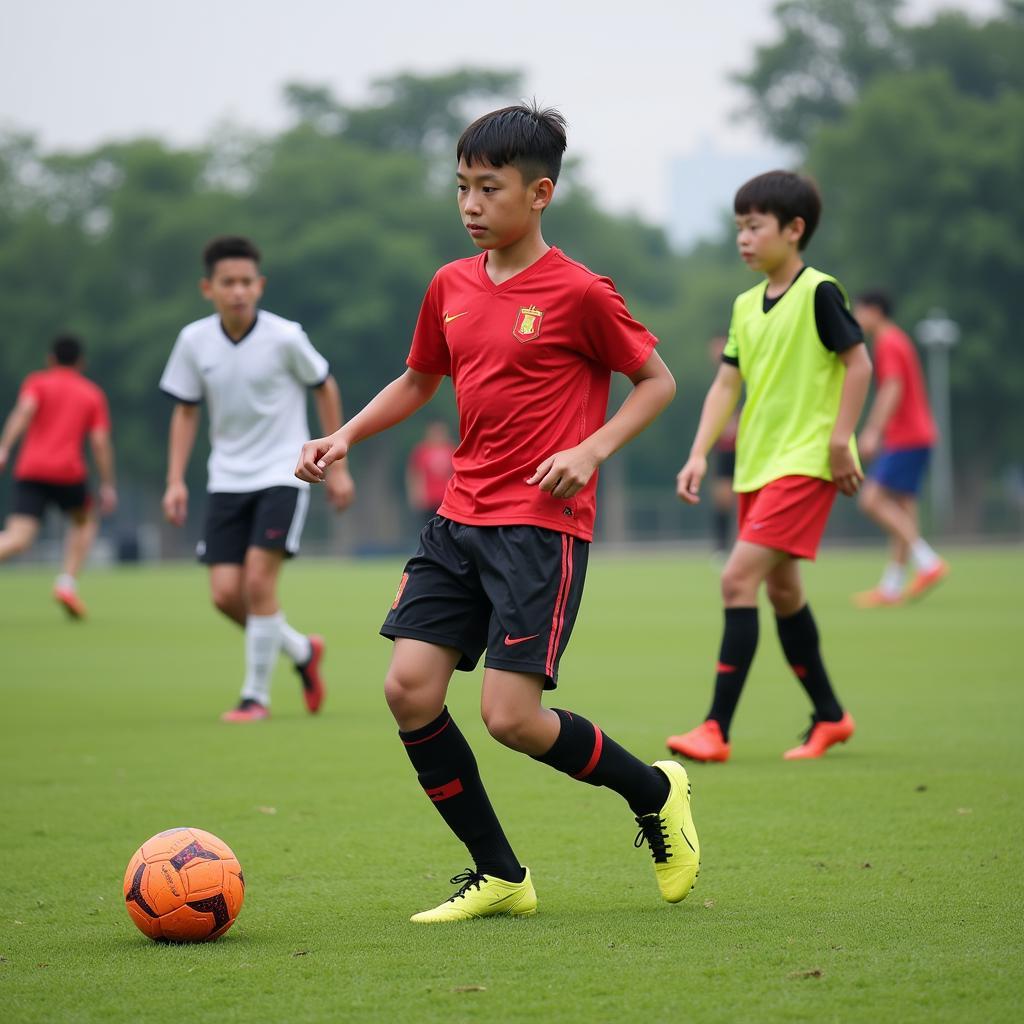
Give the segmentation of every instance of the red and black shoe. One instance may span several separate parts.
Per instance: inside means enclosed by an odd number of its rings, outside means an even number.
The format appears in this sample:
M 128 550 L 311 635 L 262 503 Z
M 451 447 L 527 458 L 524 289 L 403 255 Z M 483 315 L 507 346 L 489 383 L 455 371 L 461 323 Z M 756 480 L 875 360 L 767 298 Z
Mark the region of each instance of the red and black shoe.
M 785 752 L 782 757 L 787 760 L 812 759 L 821 758 L 832 745 L 846 742 L 855 732 L 855 721 L 849 712 L 845 712 L 838 722 L 822 721 L 813 716 L 810 728 L 804 736 L 802 744 Z
M 724 738 L 720 725 L 716 720 L 708 719 L 687 733 L 668 737 L 666 743 L 669 750 L 676 754 L 695 761 L 706 762 L 725 762 L 730 758 L 731 746 Z
M 86 615 L 86 607 L 74 589 L 66 586 L 56 585 L 53 591 L 54 598 L 64 609 L 71 619 L 83 619 Z
M 308 711 L 312 714 L 316 714 L 320 709 L 326 695 L 326 687 L 320 672 L 320 666 L 325 653 L 325 645 L 323 637 L 313 634 L 308 637 L 311 648 L 311 655 L 304 664 L 295 666 L 302 682 L 303 695 Z
M 229 723 L 243 723 L 266 720 L 270 715 L 269 709 L 259 702 L 250 698 L 243 698 L 236 708 L 229 710 L 221 715 L 221 721 Z

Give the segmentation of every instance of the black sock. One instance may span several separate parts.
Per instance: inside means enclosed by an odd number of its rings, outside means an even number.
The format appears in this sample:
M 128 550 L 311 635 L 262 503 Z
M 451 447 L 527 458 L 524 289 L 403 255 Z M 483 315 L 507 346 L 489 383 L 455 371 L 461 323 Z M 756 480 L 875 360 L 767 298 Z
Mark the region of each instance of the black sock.
M 842 718 L 843 710 L 833 690 L 820 653 L 819 634 L 809 605 L 805 605 L 802 609 L 793 615 L 784 618 L 776 617 L 778 635 L 786 660 L 813 703 L 815 716 L 818 720 L 836 722 Z
M 724 619 L 724 628 L 716 674 L 713 702 L 706 718 L 715 720 L 720 725 L 724 739 L 728 740 L 731 723 L 756 650 L 759 631 L 757 607 L 725 608 Z
M 561 709 L 553 709 L 561 721 L 561 730 L 551 750 L 535 759 L 588 784 L 606 787 L 622 795 L 637 816 L 660 810 L 668 796 L 669 784 L 666 775 L 658 769 L 644 763 L 607 736 L 595 725 L 582 717 Z
M 399 734 L 423 788 L 452 832 L 465 844 L 474 860 L 477 871 L 513 882 L 523 881 L 525 874 L 500 825 L 481 781 L 473 752 L 445 707 L 438 718 L 420 729 Z
M 727 510 L 715 509 L 713 513 L 713 532 L 714 536 L 715 550 L 719 552 L 726 552 L 729 547 L 729 543 L 731 519 L 731 513 Z

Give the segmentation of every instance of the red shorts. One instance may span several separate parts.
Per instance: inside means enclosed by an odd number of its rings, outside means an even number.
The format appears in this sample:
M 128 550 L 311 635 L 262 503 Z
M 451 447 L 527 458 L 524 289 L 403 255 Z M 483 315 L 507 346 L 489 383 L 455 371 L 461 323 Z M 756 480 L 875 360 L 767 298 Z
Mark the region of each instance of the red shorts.
M 814 477 L 800 476 L 785 476 L 770 482 L 759 490 L 738 493 L 738 538 L 747 542 L 782 551 L 796 558 L 814 560 L 838 489 L 833 482 Z

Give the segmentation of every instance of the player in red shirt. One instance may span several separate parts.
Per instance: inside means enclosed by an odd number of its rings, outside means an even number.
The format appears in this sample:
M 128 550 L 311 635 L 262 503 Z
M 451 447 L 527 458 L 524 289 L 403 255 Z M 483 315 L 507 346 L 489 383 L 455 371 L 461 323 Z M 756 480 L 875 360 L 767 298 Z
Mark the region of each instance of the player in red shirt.
M 408 417 L 434 395 L 444 376 L 451 376 L 459 412 L 461 444 L 439 513 L 424 529 L 381 632 L 395 641 L 384 692 L 419 782 L 448 826 L 470 851 L 475 866 L 452 880 L 458 891 L 438 907 L 413 916 L 416 922 L 455 921 L 498 914 L 531 915 L 537 906 L 532 880 L 509 844 L 482 784 L 472 752 L 444 704 L 454 670 L 470 671 L 486 651 L 481 708 L 486 728 L 497 741 L 588 784 L 607 787 L 625 797 L 651 850 L 660 890 L 668 902 L 682 901 L 691 889 L 699 866 L 699 845 L 690 815 L 687 773 L 673 761 L 647 766 L 575 712 L 544 708 L 542 694 L 557 684 L 558 666 L 578 610 L 593 529 L 598 466 L 651 422 L 673 398 L 675 381 L 654 349 L 657 340 L 632 317 L 612 284 L 544 242 L 541 215 L 551 201 L 565 146 L 565 123 L 559 112 L 519 105 L 486 114 L 467 128 L 457 144 L 458 203 L 464 227 L 482 254 L 445 265 L 435 275 L 423 301 L 405 371 L 337 433 L 304 445 L 296 472 L 301 479 L 319 483 L 325 470 L 356 443 Z M 624 373 L 635 385 L 621 408 L 605 423 L 612 371 Z
M 416 515 L 418 528 L 433 518 L 444 498 L 447 486 L 453 471 L 453 457 L 456 449 L 449 436 L 447 425 L 442 421 L 435 421 L 429 425 L 422 441 L 413 448 L 408 460 L 406 470 L 406 488 L 410 508 Z
M 83 347 L 77 336 L 61 335 L 54 340 L 47 370 L 30 374 L 22 384 L 17 402 L 0 433 L 0 473 L 6 468 L 12 449 L 24 431 L 25 437 L 14 470 L 15 485 L 13 509 L 0 536 L 0 562 L 29 548 L 36 538 L 47 506 L 56 505 L 69 519 L 62 573 L 55 582 L 54 596 L 72 617 L 81 618 L 86 610 L 77 593 L 76 578 L 96 536 L 97 524 L 86 485 L 88 474 L 82 447 L 88 438 L 100 477 L 100 512 L 108 516 L 117 505 L 108 403 L 101 389 L 82 375 Z
M 871 465 L 859 499 L 859 507 L 889 535 L 890 557 L 878 586 L 853 597 L 859 607 L 885 607 L 923 596 L 948 574 L 949 566 L 921 536 L 918 518 L 918 495 L 937 434 L 930 409 L 918 354 L 909 336 L 890 320 L 892 304 L 887 294 L 877 289 L 860 294 L 855 304 L 855 315 L 863 330 L 873 340 L 877 385 L 876 397 L 858 441 L 860 452 Z M 908 559 L 915 561 L 917 573 L 909 585 L 904 584 Z

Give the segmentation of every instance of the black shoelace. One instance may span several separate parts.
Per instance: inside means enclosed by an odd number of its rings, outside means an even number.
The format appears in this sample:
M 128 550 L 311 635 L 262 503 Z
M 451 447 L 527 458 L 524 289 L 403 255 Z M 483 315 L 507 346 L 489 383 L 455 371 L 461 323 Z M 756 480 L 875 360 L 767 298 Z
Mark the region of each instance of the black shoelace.
M 655 813 L 636 817 L 636 821 L 639 826 L 639 830 L 634 843 L 636 848 L 640 849 L 645 841 L 648 845 L 655 863 L 666 863 L 670 856 L 671 844 L 667 843 L 668 836 L 663 818 Z
M 460 887 L 447 902 L 452 902 L 458 898 L 464 898 L 472 887 L 476 886 L 478 890 L 485 880 L 485 876 L 471 869 L 466 869 L 465 871 L 451 878 L 449 883 L 461 885 Z

